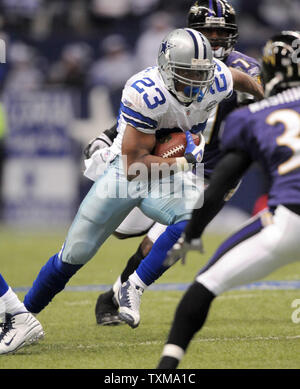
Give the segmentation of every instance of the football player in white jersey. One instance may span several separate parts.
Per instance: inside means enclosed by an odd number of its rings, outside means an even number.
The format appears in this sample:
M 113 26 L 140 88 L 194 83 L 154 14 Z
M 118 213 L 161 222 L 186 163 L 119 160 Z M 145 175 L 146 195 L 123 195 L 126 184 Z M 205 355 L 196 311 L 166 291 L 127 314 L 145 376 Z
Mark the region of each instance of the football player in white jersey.
M 142 292 L 158 278 L 160 277 L 167 268 L 162 265 L 162 260 L 170 243 L 174 238 L 174 228 L 168 228 L 154 244 L 152 249 L 136 270 L 122 286 L 119 290 L 119 293 L 114 293 L 114 298 L 117 299 L 117 303 L 120 307 L 119 312 L 119 318 L 126 322 L 133 328 L 137 327 L 140 321 L 139 308 L 140 300 Z M 228 68 L 221 61 L 214 59 L 216 67 L 214 86 L 210 88 L 209 94 L 203 94 L 199 95 L 198 100 L 203 102 L 206 101 L 207 107 L 203 110 L 208 111 L 212 110 L 217 106 L 216 93 L 225 93 L 226 97 L 230 97 L 232 93 L 228 94 L 227 83 L 226 79 L 230 72 Z M 170 108 L 172 113 L 170 117 L 166 116 L 166 120 L 162 121 L 161 128 L 157 131 L 174 131 L 179 128 L 183 128 L 180 124 L 183 105 L 174 104 Z M 155 80 L 156 68 L 147 69 L 146 73 L 149 73 L 149 77 L 144 77 L 144 82 L 141 89 L 144 90 L 144 87 L 148 81 L 149 88 L 154 86 L 151 80 Z M 204 117 L 208 118 L 207 113 L 203 112 L 200 106 L 202 117 L 200 124 L 192 126 L 192 131 L 199 132 L 203 131 L 205 127 L 206 121 Z M 185 108 L 186 115 L 185 120 L 199 114 L 195 105 L 194 109 L 190 104 Z M 184 103 L 189 102 L 181 89 L 178 94 L 178 98 Z M 135 78 L 140 78 L 140 74 L 129 81 L 130 84 L 138 82 Z M 163 42 L 161 52 L 166 50 L 168 43 Z M 170 78 L 167 76 L 165 83 L 167 85 Z M 161 58 L 164 62 L 166 57 L 160 56 L 159 63 Z M 113 149 L 117 142 L 115 140 L 111 149 Z M 172 50 L 172 46 L 169 42 L 170 51 Z M 161 109 L 166 108 L 163 103 Z M 92 167 L 91 172 L 96 171 Z M 99 155 L 104 155 L 100 151 Z M 119 134 L 117 139 L 121 136 Z M 186 29 L 191 32 L 192 30 Z M 193 39 L 197 38 L 192 36 Z
M 12 353 L 22 347 L 33 343 L 42 338 L 44 335 L 43 329 L 39 321 L 28 311 L 15 293 L 7 283 L 0 273 L 0 354 Z M 14 329 L 17 327 L 18 334 Z
M 208 182 L 211 173 L 221 154 L 219 148 L 218 134 L 221 123 L 229 112 L 235 109 L 240 105 L 248 103 L 255 100 L 249 93 L 251 93 L 258 98 L 262 98 L 262 90 L 259 83 L 260 69 L 258 62 L 254 59 L 234 50 L 234 46 L 238 36 L 238 30 L 235 12 L 231 5 L 225 0 L 202 0 L 194 3 L 191 7 L 188 14 L 188 26 L 194 28 L 203 33 L 211 42 L 214 57 L 225 63 L 233 73 L 234 89 L 238 91 L 247 91 L 248 93 L 234 93 L 232 97 L 222 102 L 220 107 L 216 107 L 211 110 L 209 119 L 205 128 L 204 134 L 207 143 L 204 156 L 205 176 Z M 118 307 L 114 298 L 122 283 L 124 283 L 150 251 L 154 242 L 166 230 L 166 225 L 154 221 L 141 212 L 140 208 L 135 208 L 118 227 L 114 233 L 117 238 L 122 239 L 147 234 L 140 244 L 136 252 L 132 255 L 123 271 L 116 281 L 111 289 L 99 295 L 95 309 L 97 323 L 101 325 L 113 325 L 121 323 L 118 314 Z M 88 145 L 85 151 L 86 158 L 90 158 L 96 149 L 111 145 L 117 133 L 116 127 L 105 131 Z M 242 70 L 244 74 L 235 73 L 236 69 Z
M 217 104 L 231 95 L 233 83 L 231 73 L 225 64 L 213 59 L 210 43 L 202 34 L 192 29 L 176 29 L 166 36 L 161 44 L 158 56 L 158 66 L 144 70 L 131 78 L 126 84 L 123 92 L 118 122 L 119 134 L 111 148 L 101 155 L 107 162 L 105 171 L 99 172 L 97 161 L 93 159 L 90 169 L 98 172 L 98 176 L 93 186 L 81 204 L 61 250 L 52 256 L 41 269 L 31 288 L 25 296 L 24 305 L 29 312 L 37 314 L 62 290 L 73 275 L 92 258 L 107 238 L 111 235 L 133 208 L 138 207 L 150 218 L 170 227 L 158 238 L 151 251 L 155 254 L 155 244 L 164 259 L 166 253 L 178 239 L 186 225 L 199 194 L 199 188 L 184 172 L 197 167 L 203 158 L 205 141 L 200 132 L 201 141 L 197 147 L 194 143 L 190 130 L 202 129 L 209 116 L 209 112 Z M 186 133 L 187 145 L 183 158 L 162 158 L 151 154 L 156 142 L 155 133 L 159 130 L 172 130 L 175 126 Z M 172 190 L 166 192 L 160 188 L 167 183 Z M 136 319 L 133 318 L 131 325 L 136 326 Z M 178 196 L 177 188 L 180 188 L 182 196 Z M 18 328 L 14 328 L 18 335 L 22 332 Z M 163 178 L 158 175 L 163 170 Z M 169 169 L 162 170 L 167 165 Z M 142 290 L 137 286 L 136 291 Z

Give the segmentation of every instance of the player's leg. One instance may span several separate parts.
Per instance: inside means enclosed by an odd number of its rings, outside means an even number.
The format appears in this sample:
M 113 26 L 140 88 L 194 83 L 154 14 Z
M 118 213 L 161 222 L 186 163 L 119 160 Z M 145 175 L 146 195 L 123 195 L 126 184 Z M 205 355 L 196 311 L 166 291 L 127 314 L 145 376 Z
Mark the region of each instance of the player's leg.
M 126 197 L 116 198 L 116 193 L 121 193 L 120 191 L 126 189 L 120 186 L 127 186 L 127 181 L 123 179 L 119 179 L 120 173 L 118 169 L 113 166 L 108 172 L 97 180 L 83 201 L 70 228 L 64 245 L 61 251 L 50 258 L 41 270 L 28 293 L 26 295 L 24 301 L 25 306 L 30 312 L 39 313 L 52 299 L 55 295 L 61 291 L 72 276 L 86 263 L 92 258 L 103 243 L 113 232 L 132 209 L 138 204 L 139 200 Z
M 114 235 L 119 239 L 125 239 L 133 237 L 138 237 L 146 234 L 149 230 L 154 224 L 155 222 L 147 216 L 136 206 L 130 213 L 123 221 L 118 227 L 114 233 Z
M 299 259 L 299 247 L 300 217 L 280 205 L 275 212 L 272 224 L 267 225 L 267 214 L 262 218 L 251 219 L 250 223 L 245 226 L 221 245 L 212 258 L 205 272 L 200 272 L 195 281 L 184 295 L 177 308 L 170 332 L 162 354 L 162 358 L 158 366 L 159 369 L 172 369 L 177 367 L 195 333 L 199 331 L 203 326 L 212 301 L 214 297 L 234 287 L 252 282 L 263 278 L 278 268 Z
M 117 325 L 123 323 L 118 316 L 118 304 L 115 296 L 118 292 L 120 287 L 137 268 L 140 263 L 150 251 L 154 243 L 158 237 L 166 228 L 166 226 L 156 222 L 150 229 L 142 241 L 137 250 L 129 259 L 124 269 L 113 285 L 113 287 L 98 297 L 95 309 L 96 320 L 99 325 Z M 124 221 L 133 221 L 131 217 L 133 210 Z M 122 228 L 123 233 L 130 231 L 130 228 Z M 149 221 L 153 222 L 154 221 L 148 218 L 147 224 L 150 225 Z M 141 211 L 138 212 L 143 215 Z M 136 211 L 134 214 L 137 215 Z M 125 226 L 122 222 L 123 227 Z
M 156 241 L 147 257 L 143 259 L 137 269 L 121 287 L 118 295 L 120 310 L 119 317 L 133 328 L 137 327 L 140 321 L 139 308 L 142 293 L 145 289 L 159 278 L 168 268 L 163 263 L 167 253 L 177 241 L 185 228 L 188 219 L 190 218 L 191 212 L 204 186 L 198 186 L 189 180 L 185 181 L 180 178 L 175 177 L 171 187 L 173 192 L 163 192 L 161 196 L 150 196 L 142 201 L 140 207 L 145 214 L 163 224 L 169 225 Z M 157 190 L 154 183 L 152 190 Z
M 164 233 L 157 239 L 148 255 L 141 262 L 136 271 L 128 277 L 128 281 L 122 284 L 118 294 L 118 302 L 120 306 L 119 317 L 133 328 L 137 327 L 140 321 L 139 308 L 141 296 L 144 290 L 163 274 L 168 269 L 162 263 L 166 257 L 167 253 L 177 241 L 185 228 L 187 221 L 182 221 L 167 227 Z
M 137 268 L 141 262 L 149 253 L 152 249 L 153 245 L 162 233 L 166 230 L 167 226 L 160 223 L 156 222 L 149 230 L 147 234 L 142 241 L 138 248 L 136 252 L 129 260 L 127 264 L 122 273 L 115 283 L 113 288 L 116 293 L 121 286 Z
M 0 323 L 0 354 L 5 354 L 14 352 L 26 345 L 34 343 L 44 336 L 43 328 L 37 319 L 32 314 L 28 312 L 24 305 L 6 282 L 0 273 L 0 321 L 3 323 Z
M 18 312 L 26 311 L 26 310 L 23 303 L 22 303 L 14 292 L 11 288 L 6 282 L 2 275 L 0 274 L 0 307 L 0 316 L 4 313 L 14 314 Z
M 121 283 L 127 280 L 129 275 L 135 270 L 142 259 L 144 258 L 147 247 L 147 241 L 144 239 L 137 250 L 129 259 L 126 266 L 121 275 L 117 279 L 112 288 L 105 292 L 99 295 L 96 303 L 95 310 L 96 322 L 100 325 L 117 325 L 122 323 L 118 316 L 118 305 L 114 297 L 114 293 L 118 290 Z M 123 221 L 114 232 L 113 235 L 119 239 L 125 239 L 133 237 L 141 236 L 148 232 L 148 231 L 155 222 L 143 214 L 139 208 L 135 207 Z

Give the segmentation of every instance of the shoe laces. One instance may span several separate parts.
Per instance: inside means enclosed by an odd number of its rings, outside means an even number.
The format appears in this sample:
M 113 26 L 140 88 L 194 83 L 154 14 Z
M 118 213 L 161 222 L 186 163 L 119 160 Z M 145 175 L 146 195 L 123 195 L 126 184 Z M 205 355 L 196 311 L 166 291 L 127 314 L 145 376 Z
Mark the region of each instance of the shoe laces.
M 126 301 L 129 307 L 133 308 L 134 309 L 138 309 L 140 304 L 141 296 L 143 292 L 143 289 L 140 287 L 133 284 L 129 283 L 129 285 L 126 292 Z

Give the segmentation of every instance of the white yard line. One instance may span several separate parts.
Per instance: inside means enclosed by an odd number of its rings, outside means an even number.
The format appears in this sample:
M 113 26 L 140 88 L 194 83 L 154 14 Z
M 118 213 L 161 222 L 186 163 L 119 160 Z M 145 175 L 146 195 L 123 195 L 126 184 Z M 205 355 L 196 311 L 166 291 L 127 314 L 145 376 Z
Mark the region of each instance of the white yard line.
M 280 341 L 289 340 L 300 339 L 300 335 L 296 335 L 294 336 L 271 336 L 265 337 L 261 336 L 251 337 L 240 337 L 218 338 L 199 338 L 193 339 L 193 342 L 197 342 L 195 343 L 202 342 L 221 342 L 242 341 L 270 341 L 275 340 Z M 138 345 L 146 346 L 149 345 L 157 345 L 164 344 L 164 342 L 160 341 L 147 341 L 145 342 L 136 343 L 132 344 L 119 343 L 117 344 L 121 346 Z
M 218 338 L 220 337 L 214 338 L 194 338 L 193 341 L 194 343 L 225 342 L 233 342 L 237 341 L 242 342 L 247 342 L 270 341 L 280 341 L 293 340 L 300 339 L 300 335 L 293 336 L 271 336 L 263 337 L 265 336 L 245 337 L 232 337 Z M 102 342 L 98 344 L 94 344 L 86 345 L 80 344 L 75 347 L 81 349 L 96 349 L 100 347 L 105 347 L 106 345 L 112 347 L 119 347 L 142 346 L 147 346 L 164 345 L 164 341 L 148 341 L 135 343 L 131 343 L 115 342 L 111 339 L 107 344 Z M 74 346 L 70 346 L 66 345 L 67 346 L 61 346 L 61 348 L 66 349 L 73 349 Z M 51 348 L 51 344 L 47 346 Z

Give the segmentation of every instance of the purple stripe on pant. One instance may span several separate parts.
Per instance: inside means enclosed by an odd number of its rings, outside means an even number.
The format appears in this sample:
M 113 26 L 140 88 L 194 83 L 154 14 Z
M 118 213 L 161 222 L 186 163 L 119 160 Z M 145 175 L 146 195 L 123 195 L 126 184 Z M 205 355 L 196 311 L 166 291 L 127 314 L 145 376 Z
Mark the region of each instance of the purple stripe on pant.
M 223 243 L 221 245 L 217 250 L 213 256 L 203 268 L 199 271 L 198 276 L 206 271 L 220 259 L 225 254 L 234 247 L 238 245 L 238 244 L 256 234 L 262 230 L 263 226 L 260 218 L 258 218 L 231 236 Z

